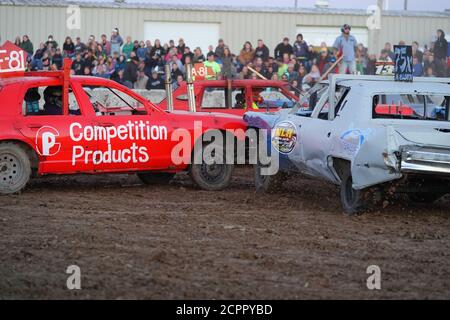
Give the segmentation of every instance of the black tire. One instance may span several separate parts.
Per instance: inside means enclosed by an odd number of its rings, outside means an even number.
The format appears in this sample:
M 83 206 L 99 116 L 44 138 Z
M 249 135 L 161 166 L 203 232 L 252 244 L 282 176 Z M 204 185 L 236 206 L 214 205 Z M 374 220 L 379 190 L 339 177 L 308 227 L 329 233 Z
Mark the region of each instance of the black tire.
M 168 184 L 175 175 L 174 173 L 157 172 L 153 173 L 147 172 L 139 172 L 141 173 L 137 173 L 137 175 L 142 182 L 147 185 L 159 185 Z
M 25 187 L 29 180 L 31 175 L 31 169 L 30 160 L 25 150 L 15 143 L 9 142 L 0 143 L 0 194 L 11 194 L 19 192 Z
M 366 194 L 365 190 L 357 190 L 353 189 L 353 182 L 350 170 L 345 170 L 341 177 L 341 182 L 340 193 L 341 203 L 345 212 L 349 215 L 357 214 L 363 212 L 367 207 L 367 203 Z
M 416 192 L 414 193 L 408 193 L 408 197 L 412 202 L 428 204 L 432 203 L 438 200 L 444 196 L 445 194 L 440 193 L 424 192 Z
M 275 193 L 279 192 L 282 188 L 283 184 L 287 178 L 287 174 L 280 171 L 274 175 L 261 175 L 261 170 L 263 167 L 259 164 L 254 165 L 254 177 L 256 192 L 259 193 Z
M 222 145 L 218 146 L 216 142 L 212 142 L 205 145 L 201 148 L 195 148 L 194 151 L 193 159 L 200 158 L 202 159 L 202 164 L 197 164 L 193 163 L 190 168 L 190 174 L 193 181 L 202 189 L 209 191 L 217 191 L 222 190 L 229 186 L 234 168 L 234 164 L 226 164 L 225 148 Z M 204 160 L 203 154 L 209 154 L 213 150 L 221 153 L 218 156 L 222 158 L 222 163 L 220 164 L 215 163 L 209 164 Z M 196 154 L 194 153 L 201 153 L 202 154 Z

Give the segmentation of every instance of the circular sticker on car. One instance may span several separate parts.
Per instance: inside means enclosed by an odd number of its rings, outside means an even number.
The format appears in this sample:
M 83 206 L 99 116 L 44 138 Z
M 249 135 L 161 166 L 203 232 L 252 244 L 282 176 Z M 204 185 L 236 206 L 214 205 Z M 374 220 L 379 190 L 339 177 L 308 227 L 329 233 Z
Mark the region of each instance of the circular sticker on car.
M 293 123 L 286 121 L 277 124 L 272 132 L 272 144 L 277 151 L 284 154 L 287 154 L 293 151 L 297 140 L 297 134 L 296 127 Z

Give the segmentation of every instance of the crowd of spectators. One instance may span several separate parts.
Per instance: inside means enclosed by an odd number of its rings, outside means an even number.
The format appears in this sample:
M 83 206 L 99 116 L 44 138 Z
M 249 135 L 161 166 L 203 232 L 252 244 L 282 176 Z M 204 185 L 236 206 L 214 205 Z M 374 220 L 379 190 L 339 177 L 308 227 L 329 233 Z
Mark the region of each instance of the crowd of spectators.
M 117 28 L 113 29 L 109 38 L 105 33 L 98 39 L 92 34 L 85 43 L 78 37 L 73 41 L 71 37 L 67 37 L 62 45 L 58 44 L 52 35 L 34 51 L 32 43 L 27 35 L 16 38 L 15 43 L 28 53 L 28 69 L 33 70 L 57 70 L 62 68 L 64 58 L 73 59 L 72 74 L 103 77 L 112 79 L 130 88 L 139 89 L 164 89 L 164 65 L 169 64 L 175 88 L 186 79 L 186 64 L 202 63 L 212 71 L 207 79 L 257 79 L 261 74 L 264 78 L 288 81 L 300 90 L 307 84 L 312 86 L 333 65 L 339 55 L 343 55 L 343 62 L 333 72 L 364 74 L 374 74 L 378 62 L 391 62 L 394 58 L 391 44 L 387 42 L 379 55 L 368 54 L 368 50 L 351 35 L 351 26 L 343 25 L 341 33 L 333 44 L 322 43 L 319 48 L 312 46 L 304 40 L 302 34 L 298 34 L 293 43 L 286 37 L 271 51 L 262 39 L 257 40 L 256 47 L 249 41 L 245 42 L 239 53 L 233 54 L 223 39 L 219 39 L 216 48 L 211 44 L 205 54 L 199 46 L 192 50 L 181 37 L 176 45 L 174 39 L 163 45 L 159 39 L 142 41 L 134 40 L 129 36 L 124 39 Z M 422 47 L 416 42 L 412 42 L 414 61 L 414 75 L 431 77 L 436 76 L 442 77 L 447 76 L 447 62 L 448 46 L 443 30 L 438 30 L 436 41 Z M 406 44 L 402 41 L 398 44 Z

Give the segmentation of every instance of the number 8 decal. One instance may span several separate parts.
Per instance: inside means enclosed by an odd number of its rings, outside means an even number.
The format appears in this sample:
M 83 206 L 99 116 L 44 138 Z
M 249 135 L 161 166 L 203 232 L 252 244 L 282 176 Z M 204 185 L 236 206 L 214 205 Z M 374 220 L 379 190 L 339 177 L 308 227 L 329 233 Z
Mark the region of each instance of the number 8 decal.
M 23 51 L 17 52 L 19 51 L 11 51 L 10 53 L 10 57 L 8 65 L 10 70 L 11 69 L 13 70 L 22 69 L 24 66 L 24 60 Z M 15 65 L 15 66 L 13 65 L 14 63 Z

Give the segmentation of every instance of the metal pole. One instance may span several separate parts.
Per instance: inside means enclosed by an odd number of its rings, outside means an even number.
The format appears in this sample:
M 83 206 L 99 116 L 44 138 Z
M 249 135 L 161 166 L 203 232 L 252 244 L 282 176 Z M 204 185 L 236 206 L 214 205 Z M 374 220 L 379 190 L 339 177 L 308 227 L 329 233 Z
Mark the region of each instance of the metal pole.
M 404 0 L 404 10 L 407 11 L 408 9 L 408 0 Z
M 172 82 L 171 73 L 169 64 L 166 64 L 165 67 L 165 74 L 166 78 L 165 83 L 165 87 L 167 98 L 167 110 L 171 112 L 172 112 L 174 108 L 173 101 Z
M 188 64 L 187 63 L 186 68 L 187 85 L 188 93 L 189 111 L 192 112 L 196 112 L 196 104 L 195 97 L 193 80 L 192 75 L 192 64 Z

